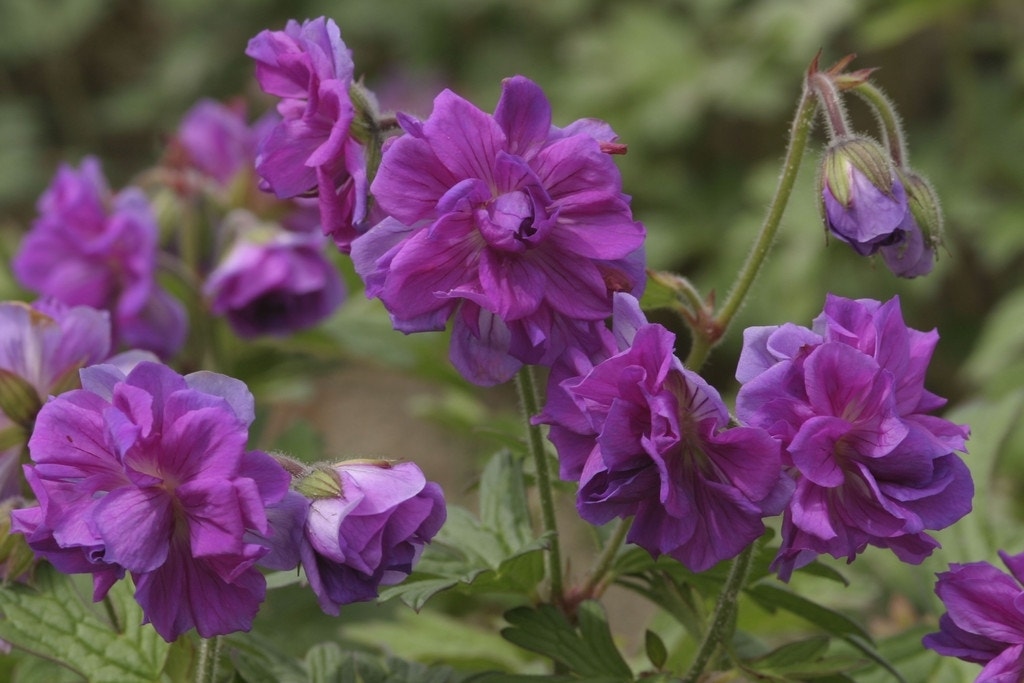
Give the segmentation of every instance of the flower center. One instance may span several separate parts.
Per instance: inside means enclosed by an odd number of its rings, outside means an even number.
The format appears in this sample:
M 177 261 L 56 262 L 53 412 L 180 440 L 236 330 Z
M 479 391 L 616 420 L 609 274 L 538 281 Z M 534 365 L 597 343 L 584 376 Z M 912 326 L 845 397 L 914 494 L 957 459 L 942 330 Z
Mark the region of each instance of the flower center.
M 504 251 L 518 253 L 536 247 L 542 239 L 542 228 L 552 220 L 544 206 L 526 189 L 501 194 L 477 208 L 476 213 L 477 225 L 481 233 L 491 247 Z

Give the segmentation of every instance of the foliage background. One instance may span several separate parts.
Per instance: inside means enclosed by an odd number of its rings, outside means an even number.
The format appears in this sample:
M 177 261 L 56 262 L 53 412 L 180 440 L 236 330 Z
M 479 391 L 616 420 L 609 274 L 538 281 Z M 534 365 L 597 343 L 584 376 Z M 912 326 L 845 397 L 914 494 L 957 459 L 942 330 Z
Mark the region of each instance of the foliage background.
M 925 576 L 953 561 L 992 559 L 997 548 L 1024 552 L 1021 497 L 1024 451 L 1020 422 L 1024 357 L 1024 4 L 1013 0 L 442 0 L 413 3 L 403 0 L 220 0 L 0 0 L 0 243 L 4 262 L 33 216 L 33 204 L 59 162 L 97 153 L 115 188 L 155 161 L 183 113 L 200 97 L 246 97 L 257 111 L 269 104 L 257 91 L 243 46 L 260 30 L 322 13 L 335 18 L 368 86 L 378 92 L 384 106 L 428 115 L 432 96 L 448 86 L 489 111 L 497 97 L 501 77 L 521 72 L 540 83 L 552 100 L 558 124 L 589 115 L 610 121 L 630 150 L 619 161 L 635 215 L 649 227 L 651 266 L 683 272 L 704 291 L 726 288 L 758 226 L 774 185 L 803 71 L 819 47 L 825 64 L 856 51 L 855 67 L 880 66 L 876 79 L 902 111 L 914 167 L 932 180 L 945 204 L 947 248 L 931 277 L 902 282 L 824 237 L 814 200 L 814 155 L 808 155 L 774 253 L 732 334 L 708 364 L 707 378 L 729 395 L 742 326 L 790 321 L 806 324 L 820 310 L 825 292 L 883 299 L 900 294 L 908 323 L 917 328 L 939 327 L 942 339 L 928 379 L 931 390 L 950 398 L 955 415 L 974 426 L 970 460 L 980 492 L 976 515 L 942 538 L 946 547 L 921 570 L 908 570 L 871 551 L 850 569 L 855 585 L 835 595 L 834 603 L 857 612 L 882 636 L 933 623 L 936 604 Z M 444 339 L 405 338 L 389 331 L 379 308 L 357 294 L 321 334 L 306 335 L 299 345 L 338 374 L 312 388 L 295 378 L 308 368 L 271 344 L 241 357 L 237 368 L 278 411 L 264 421 L 267 439 L 301 453 L 361 447 L 418 460 L 410 444 L 448 455 L 425 465 L 429 476 L 453 483 L 457 493 L 471 486 L 473 466 L 507 426 L 505 394 L 462 389 L 444 365 Z M 360 411 L 391 415 L 367 434 L 337 433 L 336 416 Z M 286 599 L 270 606 L 296 627 L 296 650 L 324 622 L 289 613 Z M 0 295 L 21 297 L 7 270 L 0 266 Z M 856 127 L 874 130 L 866 110 L 851 102 Z M 417 420 L 421 430 L 406 440 L 398 418 Z M 381 609 L 350 609 L 351 619 L 382 615 Z M 464 608 L 443 602 L 434 619 Z

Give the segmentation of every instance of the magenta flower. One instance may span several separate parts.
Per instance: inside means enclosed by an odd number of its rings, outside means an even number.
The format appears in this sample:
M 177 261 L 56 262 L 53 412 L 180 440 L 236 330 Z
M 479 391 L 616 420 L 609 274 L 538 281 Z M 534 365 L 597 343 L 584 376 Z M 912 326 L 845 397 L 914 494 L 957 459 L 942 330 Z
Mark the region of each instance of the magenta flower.
M 54 301 L 40 301 L 30 305 L 20 302 L 0 302 L 0 376 L 5 387 L 13 387 L 13 382 L 29 391 L 9 408 L 16 414 L 5 414 L 4 406 L 0 404 L 0 434 L 11 435 L 13 430 L 23 433 L 22 443 L 0 450 L 0 502 L 20 494 L 22 481 L 19 465 L 22 449 L 36 415 L 49 395 L 62 392 L 77 384 L 78 370 L 107 358 L 110 350 L 110 323 L 107 313 L 83 306 L 71 308 Z
M 196 103 L 183 117 L 177 136 L 177 140 L 186 153 L 190 164 L 205 175 L 214 179 L 221 185 L 228 185 L 240 171 L 248 167 L 254 161 L 261 132 L 259 127 L 250 127 L 246 121 L 244 107 L 239 105 L 229 106 L 213 100 L 203 99 Z
M 379 586 L 399 583 L 410 574 L 422 551 L 445 522 L 446 514 L 445 503 L 440 486 L 427 480 L 414 463 L 352 460 L 312 469 L 296 481 L 295 488 L 283 502 L 269 511 L 276 533 L 272 539 L 273 551 L 260 564 L 275 569 L 290 569 L 300 564 L 324 612 L 337 616 L 341 605 L 374 599 L 378 594 Z
M 1024 676 L 1024 555 L 1010 556 L 1000 551 L 1000 556 L 1010 571 L 1010 575 L 986 562 L 951 565 L 948 572 L 939 573 L 935 590 L 948 610 L 939 620 L 940 631 L 924 637 L 922 644 L 942 655 L 955 657 L 984 666 L 975 683 L 1019 683 Z
M 241 381 L 205 371 L 182 377 L 161 364 L 143 362 L 125 375 L 112 365 L 98 365 L 82 370 L 83 389 L 68 392 L 47 403 L 39 414 L 29 447 L 33 463 L 25 472 L 40 505 L 12 512 L 13 531 L 24 533 L 31 548 L 62 571 L 94 574 L 94 599 L 98 601 L 125 571 L 131 572 L 145 617 L 168 642 L 194 627 L 203 638 L 249 628 L 265 593 L 265 580 L 254 563 L 269 550 L 264 543 L 252 542 L 253 534 L 269 534 L 265 508 L 285 496 L 290 478 L 277 462 L 262 452 L 246 450 L 248 427 L 254 417 L 253 398 Z
M 324 253 L 325 237 L 312 233 L 295 233 L 253 223 L 253 218 L 245 212 L 235 212 L 234 217 L 249 225 L 240 229 L 240 234 L 221 262 L 208 277 L 204 289 L 211 302 L 211 312 L 225 316 L 236 333 L 243 337 L 253 337 L 261 335 L 287 335 L 315 325 L 329 316 L 341 303 L 345 294 L 340 275 Z M 239 221 L 229 216 L 225 223 L 238 225 Z
M 868 544 L 891 549 L 905 562 L 918 563 L 939 545 L 926 531 L 947 527 L 970 511 L 974 487 L 968 469 L 954 451 L 963 451 L 969 429 L 930 414 L 946 402 L 924 388 L 924 375 L 938 336 L 910 329 L 904 324 L 897 298 L 883 304 L 868 300 L 855 301 L 830 295 L 812 330 L 791 325 L 746 329 L 737 377 L 743 384 L 737 399 L 737 415 L 743 422 L 766 429 L 783 444 L 785 462 L 796 481 L 796 490 L 784 516 L 782 544 L 774 565 L 784 579 L 822 553 L 852 561 Z
M 367 284 L 367 295 L 380 298 L 390 312 L 396 328 L 406 333 L 442 329 L 454 318 L 451 361 L 466 378 L 481 385 L 506 381 L 523 363 L 551 365 L 570 346 L 596 352 L 598 331 L 611 312 L 613 291 L 640 292 L 644 283 L 643 227 L 632 218 L 617 168 L 608 154 L 615 136 L 606 124 L 582 119 L 563 129 L 552 127 L 550 105 L 538 86 L 522 76 L 505 80 L 495 114 L 490 116 L 448 90 L 436 98 L 431 116 L 423 123 L 399 114 L 405 134 L 385 147 L 383 159 L 371 189 L 386 217 L 356 241 L 352 254 L 357 270 Z
M 366 215 L 367 180 L 365 155 L 362 145 L 352 136 L 351 127 L 356 112 L 349 94 L 353 81 L 353 62 L 335 21 L 321 17 L 301 24 L 290 20 L 284 31 L 263 31 L 249 42 L 246 53 L 256 61 L 256 78 L 265 92 L 283 98 L 277 108 L 283 119 L 261 141 L 256 161 L 256 169 L 269 188 L 281 199 L 316 193 L 319 197 L 322 225 L 325 233 L 333 237 L 341 250 L 347 253 L 351 242 L 360 231 Z
M 63 164 L 51 185 L 38 202 L 39 216 L 23 241 L 13 263 L 13 269 L 20 283 L 29 289 L 72 306 L 82 305 L 110 311 L 114 337 L 118 344 L 153 351 L 164 358 L 174 354 L 184 341 L 187 323 L 182 305 L 157 284 L 154 273 L 157 249 L 157 224 L 148 201 L 140 190 L 131 187 L 111 196 L 97 159 L 87 157 L 78 171 Z
M 580 481 L 576 507 L 584 520 L 601 525 L 615 518 L 635 516 L 627 539 L 655 555 L 669 554 L 693 571 L 704 571 L 719 561 L 733 557 L 764 533 L 763 517 L 781 512 L 793 485 L 783 473 L 778 443 L 760 428 L 728 427 L 729 414 L 717 392 L 695 373 L 687 370 L 673 354 L 674 336 L 662 326 L 645 322 L 635 298 L 617 295 L 615 322 L 619 350 L 580 375 L 549 385 L 549 402 L 537 420 L 551 425 L 550 438 L 558 449 L 562 478 Z M 588 365 L 580 354 L 578 372 Z

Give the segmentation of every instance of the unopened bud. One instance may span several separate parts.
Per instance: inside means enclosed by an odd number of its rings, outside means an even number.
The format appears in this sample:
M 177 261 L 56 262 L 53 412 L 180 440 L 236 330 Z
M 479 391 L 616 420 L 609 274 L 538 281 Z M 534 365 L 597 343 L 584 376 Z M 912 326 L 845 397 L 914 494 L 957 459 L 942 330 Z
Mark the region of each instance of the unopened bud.
M 850 137 L 831 144 L 826 150 L 821 164 L 819 178 L 819 208 L 828 230 L 840 240 L 848 243 L 861 255 L 872 254 L 898 237 L 895 233 L 908 213 L 907 196 L 884 149 L 877 143 L 865 137 Z

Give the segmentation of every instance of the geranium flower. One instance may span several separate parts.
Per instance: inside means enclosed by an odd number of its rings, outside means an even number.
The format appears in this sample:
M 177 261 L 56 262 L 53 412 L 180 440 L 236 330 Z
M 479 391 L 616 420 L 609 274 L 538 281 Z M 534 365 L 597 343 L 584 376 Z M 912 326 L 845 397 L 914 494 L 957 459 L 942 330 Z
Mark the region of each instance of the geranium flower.
M 405 134 L 387 145 L 371 190 L 385 218 L 354 243 L 352 257 L 370 296 L 382 299 L 397 329 L 407 333 L 442 329 L 453 318 L 452 362 L 467 379 L 480 385 L 507 381 L 523 363 L 551 365 L 569 346 L 595 351 L 597 330 L 611 313 L 613 291 L 640 292 L 644 283 L 643 226 L 633 220 L 619 174 L 607 151 L 618 150 L 611 129 L 604 123 L 582 119 L 563 129 L 552 126 L 550 105 L 538 86 L 521 75 L 504 81 L 495 114 L 490 116 L 449 90 L 436 97 L 432 114 L 423 122 L 399 114 Z
M 330 315 L 341 303 L 345 294 L 340 275 L 323 252 L 325 237 L 312 233 L 295 233 L 258 223 L 246 212 L 237 211 L 224 220 L 238 235 L 221 262 L 208 276 L 204 289 L 211 302 L 211 313 L 226 316 L 233 330 L 242 337 L 253 337 L 261 335 L 287 335 L 315 325 Z
M 558 449 L 562 478 L 580 481 L 576 507 L 584 520 L 601 525 L 612 519 L 635 516 L 627 539 L 656 555 L 669 554 L 694 571 L 703 571 L 721 560 L 733 557 L 764 533 L 762 517 L 782 511 L 793 484 L 783 475 L 778 443 L 761 428 L 729 427 L 728 411 L 717 392 L 698 375 L 686 369 L 673 353 L 675 337 L 660 325 L 646 323 L 634 298 L 617 294 L 615 320 L 618 350 L 610 349 L 609 357 L 586 370 L 587 362 L 577 354 L 576 376 L 556 367 L 547 405 L 537 421 L 551 425 L 550 438 Z
M 246 450 L 249 425 L 254 418 L 253 398 L 241 381 L 203 371 L 183 377 L 163 365 L 144 361 L 125 375 L 114 366 L 96 365 L 82 371 L 82 389 L 65 393 L 46 404 L 39 414 L 29 447 L 33 463 L 25 472 L 40 505 L 12 512 L 12 531 L 24 533 L 31 548 L 65 572 L 94 574 L 94 600 L 102 599 L 114 581 L 131 571 L 146 619 L 169 642 L 194 626 L 203 638 L 249 628 L 265 593 L 266 583 L 255 564 L 269 549 L 253 535 L 270 533 L 264 508 L 285 496 L 290 478 L 286 471 L 264 452 Z
M 939 620 L 940 631 L 923 637 L 923 645 L 941 654 L 984 665 L 975 683 L 1017 683 L 1024 678 L 1024 577 L 1024 555 L 1011 556 L 1001 551 L 1000 556 L 1010 571 L 1010 575 L 987 562 L 950 565 L 949 571 L 939 573 L 935 590 L 948 610 Z
M 325 233 L 333 237 L 341 250 L 347 253 L 352 239 L 361 232 L 366 214 L 367 180 L 365 155 L 362 144 L 353 137 L 351 128 L 356 112 L 349 93 L 353 83 L 353 62 L 335 21 L 322 17 L 301 23 L 289 21 L 284 31 L 263 31 L 249 42 L 245 53 L 256 61 L 256 78 L 264 92 L 283 98 L 277 108 L 282 118 L 261 141 L 256 160 L 256 169 L 267 185 L 280 199 L 315 193 L 319 198 L 322 226 Z
M 14 273 L 22 285 L 46 297 L 51 297 L 71 306 L 83 305 L 110 311 L 114 337 L 120 345 L 152 351 L 165 358 L 173 355 L 184 342 L 187 323 L 182 305 L 159 286 L 155 279 L 157 244 L 157 223 L 148 201 L 140 189 L 129 187 L 112 196 L 97 159 L 87 156 L 78 170 L 62 164 L 50 186 L 38 202 L 39 216 L 22 242 L 13 262 Z
M 850 561 L 868 545 L 891 548 L 903 561 L 918 563 L 939 545 L 925 530 L 942 529 L 969 512 L 974 488 L 968 469 L 954 451 L 963 451 L 969 429 L 930 414 L 946 401 L 924 389 L 924 375 L 939 335 L 916 331 L 904 325 L 897 298 L 883 304 L 869 299 L 856 301 L 829 295 L 824 311 L 811 329 L 790 325 L 746 329 L 737 377 L 743 384 L 737 399 L 737 416 L 745 423 L 764 428 L 783 443 L 785 463 L 796 480 L 796 490 L 784 516 L 782 545 L 774 565 L 784 579 L 823 552 Z

